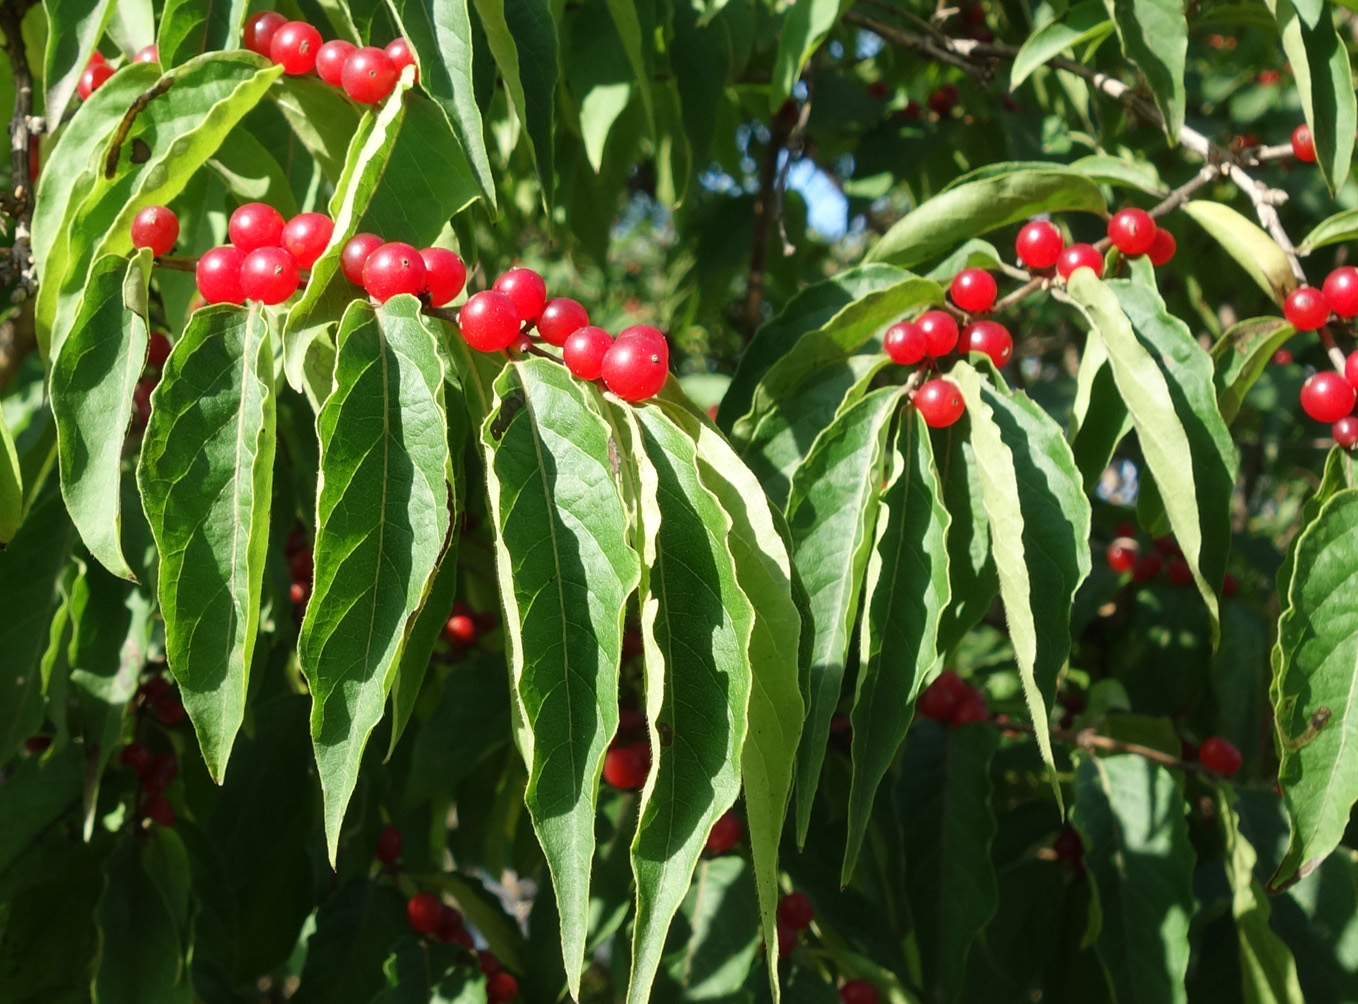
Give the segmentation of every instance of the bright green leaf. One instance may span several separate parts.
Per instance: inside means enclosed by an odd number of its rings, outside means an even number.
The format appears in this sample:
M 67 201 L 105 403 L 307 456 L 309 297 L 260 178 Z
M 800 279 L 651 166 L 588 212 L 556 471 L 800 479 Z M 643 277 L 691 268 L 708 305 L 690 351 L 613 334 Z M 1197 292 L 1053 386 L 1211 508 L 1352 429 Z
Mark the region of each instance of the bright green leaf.
M 46 82 L 45 112 L 53 123 L 60 121 L 71 98 L 75 96 L 77 83 L 102 35 L 113 8 L 113 0 L 45 0 L 43 7 L 47 14 L 48 32 L 42 79 Z
M 1220 413 L 1228 424 L 1233 422 L 1250 390 L 1269 365 L 1277 351 L 1296 334 L 1295 330 L 1283 317 L 1267 316 L 1240 321 L 1223 333 L 1210 351 L 1215 365 L 1214 381 Z
M 770 91 L 770 106 L 775 112 L 791 94 L 803 68 L 813 53 L 821 44 L 844 10 L 850 5 L 849 0 L 793 0 L 778 34 L 778 46 L 773 72 L 772 87 Z
M 156 39 L 161 64 L 167 71 L 204 52 L 234 48 L 238 45 L 247 5 L 243 0 L 167 0 Z
M 1186 99 L 1184 81 L 1188 34 L 1188 27 L 1182 4 L 1175 0 L 1103 0 L 1106 10 L 1115 23 L 1124 55 L 1142 70 L 1164 121 L 1165 131 L 1171 145 L 1177 143 L 1178 133 L 1184 122 Z
M 1298 253 L 1303 256 L 1308 255 L 1319 248 L 1339 243 L 1346 243 L 1358 239 L 1358 209 L 1347 209 L 1328 217 L 1313 228 L 1297 246 Z
M 1053 20 L 1029 35 L 1021 47 L 1010 70 L 1010 90 L 1015 89 L 1039 67 L 1065 52 L 1077 49 L 1113 33 L 1114 25 L 1102 0 L 1085 0 L 1067 11 L 1064 20 Z
M 1218 202 L 1193 199 L 1180 207 L 1228 252 L 1264 292 L 1280 304 L 1297 283 L 1286 255 L 1273 239 L 1265 231 L 1230 207 Z

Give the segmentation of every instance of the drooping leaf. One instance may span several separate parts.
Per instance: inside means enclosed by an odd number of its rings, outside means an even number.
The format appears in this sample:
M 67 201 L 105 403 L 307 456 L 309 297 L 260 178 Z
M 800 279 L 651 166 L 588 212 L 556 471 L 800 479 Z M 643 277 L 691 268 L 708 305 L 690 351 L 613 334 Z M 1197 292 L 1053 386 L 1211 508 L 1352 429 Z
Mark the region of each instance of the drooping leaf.
M 151 0 L 124 0 L 114 4 L 106 29 L 109 36 L 127 57 L 132 57 L 144 47 L 155 41 L 155 11 Z
M 1280 348 L 1296 333 L 1294 328 L 1281 317 L 1261 317 L 1241 321 L 1229 328 L 1213 346 L 1211 353 L 1215 366 L 1215 383 L 1218 407 L 1223 418 L 1228 424 L 1234 421 L 1247 395 Z
M 318 78 L 285 76 L 279 80 L 269 95 L 292 129 L 294 134 L 320 167 L 326 178 L 337 185 L 353 147 L 351 142 L 359 131 L 360 111 L 340 90 L 325 83 Z
M 567 44 L 573 57 L 562 67 L 570 92 L 577 97 L 580 134 L 586 157 L 595 174 L 600 174 L 605 168 L 605 150 L 613 130 L 630 103 L 637 79 L 607 6 L 601 1 L 581 5 L 570 20 Z M 645 78 L 648 110 L 651 103 L 649 81 Z
M 409 779 L 404 790 L 407 803 L 415 804 L 448 790 L 455 790 L 462 779 L 505 742 L 510 730 L 510 697 L 503 656 L 485 656 L 460 663 L 444 681 L 441 699 L 429 719 L 415 735 Z
M 71 98 L 75 96 L 77 83 L 102 35 L 113 8 L 113 0 L 45 0 L 43 7 L 47 14 L 48 30 L 42 77 L 46 86 L 44 107 L 50 122 L 60 122 Z
M 486 977 L 476 969 L 465 964 L 466 955 L 458 946 L 433 943 L 408 935 L 399 942 L 383 967 L 388 987 L 372 999 L 372 1004 L 483 1004 L 486 1000 Z
M 1087 339 L 1077 375 L 1076 395 L 1071 414 L 1071 441 L 1073 453 L 1087 489 L 1092 489 L 1106 468 L 1118 445 L 1132 428 L 1132 421 L 1126 405 L 1118 394 L 1104 344 L 1099 338 Z
M 738 855 L 726 855 L 701 862 L 676 919 L 670 942 L 672 947 L 679 939 L 674 936 L 687 934 L 681 949 L 670 952 L 658 988 L 657 999 L 668 998 L 666 980 L 678 986 L 677 996 L 689 1000 L 728 999 L 740 991 L 746 980 L 760 946 L 754 904 L 752 871 L 745 859 Z
M 236 200 L 242 203 L 254 201 L 263 202 L 274 207 L 286 218 L 296 215 L 299 209 L 287 175 L 273 154 L 249 129 L 248 122 L 238 126 L 210 160 L 208 164 Z
M 941 617 L 938 632 L 938 650 L 943 653 L 951 651 L 989 610 L 999 586 L 996 568 L 991 554 L 990 529 L 983 498 L 983 490 L 975 450 L 970 437 L 970 420 L 964 415 L 953 426 L 934 434 L 936 465 L 950 522 L 947 537 L 950 600 Z
M 875 538 L 866 571 L 857 686 L 851 715 L 853 775 L 849 796 L 848 836 L 841 879 L 846 886 L 852 878 L 879 786 L 896 756 L 912 719 L 915 698 L 938 657 L 938 623 L 950 599 L 946 540 L 950 524 L 928 430 L 916 409 L 905 410 L 890 455 L 888 483 L 883 490 L 876 520 Z
M 770 93 L 770 106 L 775 112 L 791 94 L 804 66 L 849 5 L 848 0 L 793 0 L 778 34 L 778 44 Z
M 1121 1004 L 1183 1004 L 1187 998 L 1184 982 L 1189 960 L 1188 923 L 1196 908 L 1192 879 L 1195 855 L 1188 834 L 1185 803 L 1176 778 L 1163 766 L 1134 754 L 1084 758 L 1076 771 L 1073 821 L 1084 842 L 1084 863 L 1097 889 L 1101 921 L 1097 935 L 1097 949 Z
M 839 698 L 849 647 L 850 631 L 858 612 L 864 573 L 872 546 L 878 496 L 882 485 L 888 427 L 902 398 L 900 387 L 885 387 L 870 393 L 839 416 L 818 439 L 793 479 L 787 509 L 794 559 L 808 594 L 815 631 L 811 660 L 810 703 L 797 760 L 797 830 L 799 843 L 805 840 L 834 710 Z
M 1206 200 L 1191 200 L 1180 208 L 1214 238 L 1260 287 L 1268 295 L 1281 305 L 1287 294 L 1298 284 L 1286 256 L 1274 240 L 1261 228 L 1230 207 L 1218 202 Z
M 1184 80 L 1188 35 L 1188 26 L 1182 5 L 1175 0 L 1104 0 L 1106 10 L 1115 23 L 1124 55 L 1142 71 L 1163 118 L 1166 135 L 1171 145 L 1177 143 L 1178 133 L 1184 122 L 1186 96 Z
M 238 45 L 247 5 L 243 0 L 167 0 L 156 39 L 161 64 L 167 71 L 204 52 L 234 48 Z
M 1298 254 L 1305 256 L 1322 247 L 1340 243 L 1346 243 L 1358 239 L 1358 209 L 1345 209 L 1327 218 L 1313 228 L 1297 246 Z
M 604 755 L 618 725 L 618 678 L 625 604 L 640 579 L 639 561 L 628 543 L 627 518 L 619 488 L 610 469 L 610 428 L 591 406 L 585 387 L 550 360 L 528 359 L 505 368 L 495 385 L 496 401 L 481 430 L 497 543 L 497 564 L 514 687 L 516 739 L 529 772 L 525 800 L 550 867 L 560 915 L 560 941 L 570 987 L 578 988 L 589 918 L 589 865 L 593 856 L 595 804 Z
M 1069 50 L 1076 50 L 1113 32 L 1115 27 L 1102 0 L 1085 0 L 1070 8 L 1063 19 L 1055 19 L 1030 34 L 1021 46 L 1010 70 L 1010 88 L 1015 89 L 1038 68 L 1053 58 Z
M 452 474 L 444 396 L 444 367 L 434 335 L 421 318 L 418 300 L 402 294 L 377 309 L 356 300 L 344 314 L 336 339 L 334 387 L 316 419 L 321 447 L 314 556 L 314 586 L 298 640 L 298 656 L 313 696 L 311 728 L 324 801 L 327 840 L 332 863 L 337 853 L 340 830 L 369 735 L 380 719 L 409 635 L 410 620 L 423 604 L 451 529 Z
M 199 310 L 174 347 L 152 399 L 152 410 L 137 475 L 144 506 L 161 558 L 159 598 L 165 621 L 167 662 L 175 676 L 210 773 L 220 782 L 243 719 L 255 647 L 268 536 L 276 426 L 272 338 L 262 309 L 221 306 Z

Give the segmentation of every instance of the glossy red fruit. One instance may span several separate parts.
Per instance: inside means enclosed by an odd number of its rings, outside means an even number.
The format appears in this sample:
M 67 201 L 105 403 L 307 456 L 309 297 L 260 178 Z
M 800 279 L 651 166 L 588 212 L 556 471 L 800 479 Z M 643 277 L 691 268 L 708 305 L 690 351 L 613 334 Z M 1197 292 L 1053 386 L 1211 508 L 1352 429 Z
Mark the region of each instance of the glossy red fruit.
M 1199 750 L 1199 762 L 1208 770 L 1226 777 L 1231 777 L 1238 772 L 1242 764 L 1242 754 L 1230 741 L 1218 736 L 1213 736 L 1204 740 Z
M 1110 543 L 1107 549 L 1106 556 L 1108 567 L 1113 571 L 1120 574 L 1131 571 L 1134 567 L 1139 553 L 1139 546 L 1135 540 L 1127 537 L 1119 537 Z
M 324 213 L 311 212 L 299 214 L 286 222 L 281 233 L 281 245 L 294 259 L 300 268 L 310 269 L 325 250 L 333 234 L 334 226 L 333 220 Z
M 1055 265 L 1064 247 L 1064 240 L 1058 228 L 1052 222 L 1039 220 L 1027 223 L 1021 229 L 1016 239 L 1015 248 L 1020 261 L 1028 268 L 1048 268 Z
M 96 49 L 91 54 L 86 65 L 106 64 L 106 58 L 101 52 Z
M 493 283 L 493 288 L 509 297 L 513 302 L 521 322 L 535 322 L 543 310 L 546 300 L 546 288 L 544 280 L 535 270 L 522 267 L 514 267 L 503 274 Z
M 1132 568 L 1132 582 L 1143 583 L 1155 578 L 1163 568 L 1164 558 L 1158 553 L 1152 552 L 1138 558 Z
M 437 895 L 430 893 L 419 893 L 409 899 L 406 905 L 406 916 L 409 924 L 417 933 L 429 935 L 437 932 L 443 919 L 443 904 Z
M 1308 125 L 1304 123 L 1296 127 L 1291 136 L 1291 144 L 1294 155 L 1299 161 L 1313 164 L 1316 160 L 1316 153 L 1312 136 Z
M 383 829 L 376 844 L 374 857 L 380 862 L 387 864 L 393 863 L 400 858 L 403 848 L 403 839 L 400 829 L 392 824 L 386 824 Z
M 275 34 L 288 20 L 285 16 L 275 11 L 264 11 L 252 17 L 246 22 L 243 32 L 242 43 L 245 48 L 267 58 L 270 58 L 272 40 Z
M 246 299 L 269 305 L 275 305 L 284 302 L 296 292 L 300 282 L 300 276 L 297 262 L 290 253 L 280 247 L 264 247 L 251 252 L 245 257 L 241 271 L 241 287 Z
M 659 352 L 653 340 L 643 336 L 624 337 L 625 333 L 604 354 L 600 375 L 609 390 L 622 399 L 631 402 L 639 402 L 652 397 L 662 389 L 668 376 L 666 353 Z
M 302 75 L 310 72 L 314 69 L 318 52 L 323 43 L 321 33 L 313 26 L 303 21 L 288 21 L 274 33 L 270 43 L 270 58 L 282 67 L 287 75 Z
M 342 71 L 347 60 L 356 50 L 356 46 L 346 40 L 336 39 L 323 43 L 316 54 L 315 69 L 319 77 L 326 83 L 336 87 L 342 86 Z
M 799 891 L 794 891 L 783 896 L 778 905 L 777 911 L 779 919 L 798 931 L 808 928 L 814 918 L 814 905 L 807 895 Z
M 122 747 L 119 753 L 119 764 L 130 769 L 139 774 L 144 774 L 151 764 L 152 758 L 150 751 L 140 742 L 134 741 Z
M 1180 558 L 1175 558 L 1169 562 L 1167 570 L 1167 577 L 1174 585 L 1185 586 L 1192 584 L 1193 578 L 1191 569 L 1187 562 Z
M 101 60 L 97 63 L 91 61 L 82 73 L 77 82 L 77 94 L 82 100 L 86 100 L 106 82 L 115 73 L 114 69 Z
M 942 723 L 948 722 L 955 711 L 959 700 L 958 693 L 941 677 L 932 682 L 921 694 L 917 702 L 917 713 L 923 717 Z
M 1172 234 L 1162 228 L 1157 228 L 1152 244 L 1147 253 L 1147 257 L 1154 266 L 1161 266 L 1168 263 L 1174 256 L 1177 250 L 1177 243 Z
M 669 360 L 669 344 L 663 333 L 651 325 L 640 324 L 624 328 L 618 335 L 616 341 L 623 341 L 635 339 L 641 339 L 653 349 L 661 358 L 667 368 Z
M 1354 386 L 1340 374 L 1327 370 L 1315 373 L 1305 381 L 1300 392 L 1300 403 L 1306 414 L 1314 420 L 1329 424 L 1334 423 L 1347 416 L 1353 411 L 1356 396 Z
M 244 295 L 241 284 L 241 268 L 246 257 L 238 248 L 228 245 L 211 249 L 201 257 L 196 267 L 197 290 L 208 303 L 243 303 Z
M 778 956 L 780 959 L 788 957 L 795 949 L 799 936 L 799 930 L 779 919 L 776 926 Z
M 426 248 L 419 251 L 425 266 L 426 277 L 425 294 L 431 306 L 438 307 L 443 306 L 452 301 L 464 289 L 466 278 L 466 267 L 459 255 L 450 250 L 442 248 Z
M 914 365 L 923 360 L 928 353 L 927 339 L 923 330 L 915 322 L 903 321 L 892 325 L 887 330 L 884 337 L 884 348 L 887 354 L 894 362 L 904 365 Z
M 294 580 L 301 581 L 311 581 L 314 575 L 314 552 L 309 548 L 303 548 L 292 555 L 289 561 L 289 570 Z
M 146 799 L 142 805 L 142 813 L 144 817 L 157 825 L 164 827 L 172 826 L 175 821 L 175 813 L 173 807 L 163 795 L 157 794 Z
M 133 58 L 133 63 L 159 63 L 159 54 L 157 45 L 153 43 L 139 50 Z
M 456 608 L 445 624 L 444 631 L 444 636 L 447 641 L 457 647 L 465 649 L 474 645 L 478 636 L 478 630 L 474 616 L 467 611 Z
M 1012 357 L 1014 345 L 1012 335 L 1002 324 L 989 320 L 981 320 L 969 324 L 962 330 L 959 340 L 959 352 L 978 352 L 989 356 L 997 368 L 1001 368 L 1007 364 Z
M 743 835 L 744 827 L 739 815 L 732 809 L 726 812 L 714 823 L 706 842 L 706 849 L 710 854 L 717 855 L 726 854 L 739 843 Z
M 359 233 L 350 238 L 343 247 L 340 260 L 342 273 L 352 284 L 363 286 L 363 270 L 369 256 L 386 242 L 378 235 L 370 233 Z
M 1056 263 L 1057 272 L 1064 279 L 1068 280 L 1078 268 L 1085 267 L 1092 269 L 1097 277 L 1103 275 L 1104 257 L 1096 248 L 1086 243 L 1077 243 L 1065 248 L 1060 254 Z
M 959 335 L 957 322 L 951 314 L 940 310 L 930 310 L 921 315 L 916 322 L 925 337 L 927 354 L 935 359 L 945 355 L 956 347 Z
M 140 210 L 133 219 L 130 229 L 131 237 L 134 247 L 151 249 L 156 257 L 166 254 L 173 248 L 179 237 L 180 225 L 175 213 L 165 206 L 153 205 Z
M 517 998 L 519 993 L 519 986 L 517 980 L 513 975 L 503 971 L 494 974 L 488 978 L 486 986 L 486 995 L 488 1004 L 504 1004 Z
M 646 758 L 640 751 L 630 746 L 611 749 L 606 755 L 603 770 L 603 778 L 610 785 L 621 790 L 636 790 L 641 788 L 645 783 L 649 768 Z
M 952 280 L 949 291 L 950 298 L 960 308 L 969 313 L 981 313 L 989 310 L 994 306 L 998 293 L 996 280 L 988 271 L 978 268 L 967 268 L 959 272 Z
M 968 687 L 967 692 L 959 701 L 948 723 L 951 727 L 988 722 L 990 718 L 984 695 L 978 690 Z
M 1332 311 L 1340 317 L 1347 319 L 1358 316 L 1358 268 L 1351 266 L 1342 266 L 1333 270 L 1326 278 L 1322 287 L 1323 296 Z
M 572 333 L 566 340 L 563 347 L 563 361 L 569 371 L 578 378 L 590 381 L 600 379 L 604 358 L 614 344 L 614 339 L 603 329 L 596 326 L 585 326 Z
M 1138 256 L 1149 252 L 1154 242 L 1157 226 L 1150 214 L 1140 208 L 1126 208 L 1120 210 L 1111 217 L 1108 224 L 1108 235 L 1113 244 L 1123 255 Z
M 563 346 L 571 334 L 590 323 L 588 314 L 584 307 L 574 299 L 558 296 L 545 304 L 537 320 L 537 331 L 542 340 L 557 347 Z
M 856 979 L 847 982 L 840 988 L 839 993 L 842 1004 L 879 1004 L 879 995 L 874 985 L 867 980 Z
M 361 104 L 377 104 L 389 97 L 397 85 L 399 74 L 391 59 L 382 49 L 370 46 L 356 49 L 345 62 L 341 74 L 341 84 L 348 97 Z
M 945 379 L 937 378 L 926 382 L 916 392 L 913 403 L 929 427 L 942 428 L 950 426 L 960 419 L 965 410 L 965 405 L 959 388 L 953 383 Z
M 465 340 L 472 348 L 485 352 L 499 351 L 509 347 L 518 338 L 521 329 L 519 316 L 513 301 L 505 294 L 496 290 L 485 290 L 472 295 L 459 311 L 459 326 Z
M 398 74 L 407 66 L 416 66 L 416 57 L 405 38 L 396 38 L 385 46 L 384 51 L 390 59 L 395 67 Z M 417 66 L 415 78 L 418 82 L 419 76 Z
M 1283 312 L 1287 321 L 1299 331 L 1316 330 L 1327 321 L 1331 311 L 1330 306 L 1322 292 L 1310 286 L 1300 286 L 1287 295 L 1283 307 Z
M 273 207 L 261 202 L 251 202 L 238 207 L 231 215 L 228 226 L 228 235 L 231 243 L 245 255 L 259 248 L 280 246 L 285 225 L 284 217 Z
M 363 287 L 370 297 L 382 303 L 399 294 L 419 295 L 426 286 L 426 271 L 423 259 L 417 249 L 405 242 L 389 242 L 380 246 L 368 256 L 363 268 Z
M 157 331 L 152 334 L 148 341 L 147 366 L 157 369 L 162 369 L 172 350 L 172 344 L 165 333 Z
M 1345 449 L 1352 450 L 1358 443 L 1358 417 L 1347 415 L 1333 423 L 1331 432 L 1336 444 Z

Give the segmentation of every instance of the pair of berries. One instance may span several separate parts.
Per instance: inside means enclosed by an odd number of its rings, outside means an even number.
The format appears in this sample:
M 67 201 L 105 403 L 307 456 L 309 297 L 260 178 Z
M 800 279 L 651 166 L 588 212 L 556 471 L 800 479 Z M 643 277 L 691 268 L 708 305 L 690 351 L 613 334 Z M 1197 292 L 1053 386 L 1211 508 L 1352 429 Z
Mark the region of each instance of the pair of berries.
M 137 698 L 141 707 L 148 708 L 162 725 L 172 728 L 182 723 L 187 715 L 182 701 L 163 676 L 157 674 L 145 681 L 138 689 Z
M 920 694 L 917 704 L 917 711 L 921 716 L 951 727 L 990 721 L 990 716 L 984 694 L 964 681 L 952 670 L 946 670 Z
M 397 38 L 381 49 L 373 46 L 358 47 L 344 40 L 323 41 L 319 30 L 307 22 L 288 20 L 276 11 L 264 11 L 252 17 L 245 26 L 242 42 L 246 48 L 280 65 L 288 75 L 299 76 L 314 72 L 326 83 L 343 89 L 348 97 L 361 104 L 376 104 L 386 99 L 395 89 L 401 71 L 407 66 L 415 64 L 415 56 L 405 39 Z
M 124 746 L 119 752 L 119 764 L 133 770 L 139 778 L 142 817 L 162 826 L 171 826 L 176 818 L 173 807 L 164 796 L 164 792 L 177 775 L 178 765 L 176 756 L 170 752 L 152 753 L 140 742 L 134 741 Z
M 116 72 L 116 68 L 108 64 L 102 53 L 95 51 L 90 57 L 77 83 L 77 93 L 81 100 L 87 100 Z M 136 52 L 131 62 L 137 63 L 159 63 L 158 47 L 153 43 Z
M 1332 424 L 1332 434 L 1338 444 L 1347 449 L 1352 449 L 1358 442 L 1358 418 L 1351 414 L 1358 399 L 1358 350 L 1347 356 L 1343 373 L 1327 370 L 1316 372 L 1305 381 L 1300 392 L 1300 403 L 1306 414 L 1314 420 Z
M 289 599 L 296 607 L 304 609 L 312 593 L 314 574 L 314 553 L 307 543 L 305 535 L 300 528 L 295 528 L 290 534 L 285 549 L 288 560 L 290 579 Z
M 665 336 L 657 329 L 648 325 L 633 325 L 620 332 L 616 339 L 603 329 L 588 325 L 575 330 L 563 343 L 563 362 L 574 376 L 587 381 L 601 380 L 612 393 L 629 402 L 638 402 L 652 397 L 663 388 L 669 372 L 669 347 Z
M 1351 266 L 1342 266 L 1330 271 L 1319 290 L 1309 285 L 1300 286 L 1289 293 L 1284 302 L 1283 309 L 1284 317 L 1299 331 L 1317 330 L 1328 321 L 1332 313 L 1345 320 L 1358 316 L 1358 268 Z
M 778 953 L 780 958 L 785 958 L 792 952 L 802 932 L 808 929 L 814 918 L 815 913 L 813 904 L 809 897 L 798 890 L 784 895 L 777 906 L 777 927 Z

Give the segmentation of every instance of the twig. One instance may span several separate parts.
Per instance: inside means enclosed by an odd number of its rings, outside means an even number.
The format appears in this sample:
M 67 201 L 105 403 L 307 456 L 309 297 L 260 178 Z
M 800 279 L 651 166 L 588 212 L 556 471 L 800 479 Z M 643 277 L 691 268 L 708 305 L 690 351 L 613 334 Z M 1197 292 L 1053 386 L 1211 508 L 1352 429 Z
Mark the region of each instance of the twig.
M 792 129 L 779 110 L 773 117 L 769 125 L 769 138 L 760 168 L 759 188 L 755 198 L 752 227 L 752 242 L 744 314 L 745 339 L 752 338 L 760 323 L 762 310 L 765 274 L 767 263 L 769 230 L 773 215 L 773 203 L 777 196 L 776 185 L 779 159 Z
M 177 271 L 192 272 L 196 271 L 199 259 L 195 258 L 172 256 L 162 256 L 154 259 L 154 266 Z
M 1207 774 L 1211 773 L 1200 763 L 1186 760 L 1142 744 L 1119 740 L 1100 734 L 1091 727 L 1078 730 L 1056 728 L 1050 729 L 1050 735 L 1053 740 L 1085 750 L 1133 754 L 1143 757 L 1167 767 Z M 1036 736 L 1036 728 L 1028 723 L 1014 721 L 1004 716 L 998 716 L 991 722 L 1000 730 Z
M 17 302 L 27 299 L 36 289 L 37 282 L 31 247 L 31 226 L 33 198 L 29 151 L 32 137 L 41 130 L 41 120 L 33 118 L 33 77 L 28 63 L 21 27 L 24 16 L 36 0 L 6 0 L 0 7 L 0 33 L 3 33 L 15 90 L 14 106 L 9 126 L 11 151 L 11 197 L 6 202 L 5 211 L 15 222 L 14 239 L 7 261 L 0 266 L 0 277 L 7 283 L 12 281 L 17 284 L 12 297 Z

